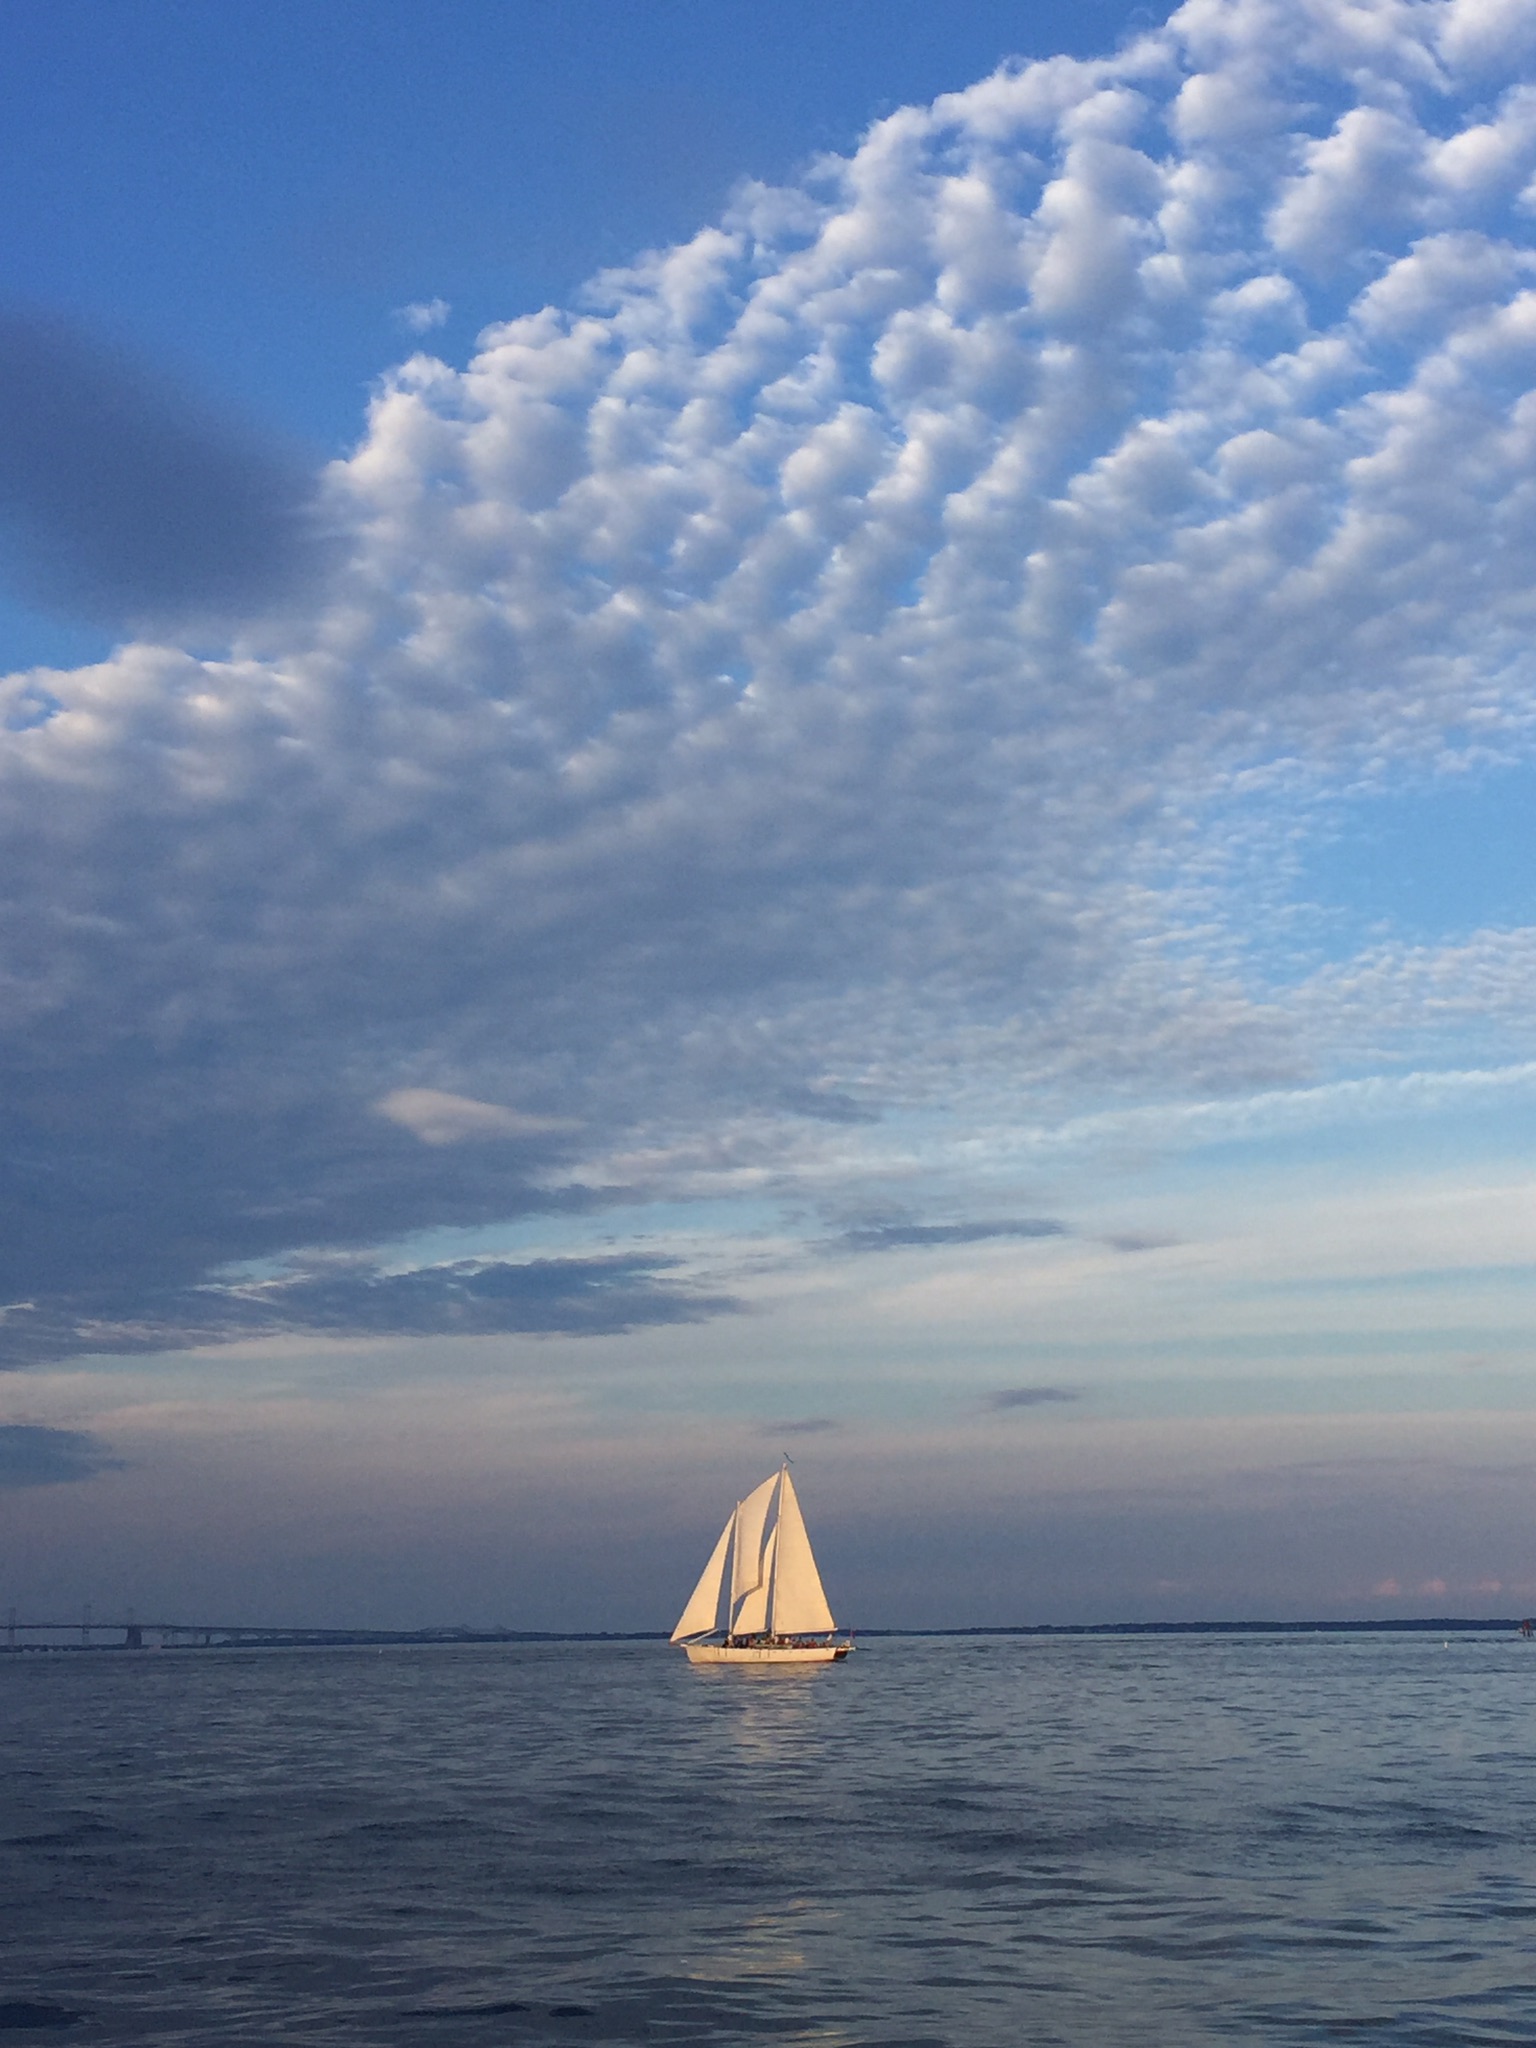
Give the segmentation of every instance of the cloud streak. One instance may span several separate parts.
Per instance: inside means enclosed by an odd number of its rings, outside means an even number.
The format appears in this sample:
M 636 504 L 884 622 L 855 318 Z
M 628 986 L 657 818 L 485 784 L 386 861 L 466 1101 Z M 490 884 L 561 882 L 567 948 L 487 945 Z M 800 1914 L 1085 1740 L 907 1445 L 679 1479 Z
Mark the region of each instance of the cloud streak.
M 1027 65 L 890 118 L 795 189 L 743 188 L 721 223 L 597 282 L 586 305 L 492 327 L 462 370 L 420 353 L 383 381 L 358 450 L 324 479 L 324 523 L 343 539 L 323 592 L 218 661 L 141 643 L 92 668 L 9 679 L 0 765 L 4 1080 L 14 1212 L 27 1218 L 5 1285 L 63 1328 L 106 1273 L 115 1301 L 200 1331 L 186 1292 L 232 1261 L 607 1200 L 619 1157 L 630 1197 L 669 1192 L 684 1155 L 728 1180 L 734 1131 L 760 1131 L 756 1184 L 858 1194 L 860 1121 L 971 1102 L 996 1126 L 1319 1084 L 1351 1047 L 1414 1029 L 1403 992 L 1432 969 L 1386 956 L 1288 990 L 1247 974 L 1237 936 L 1194 924 L 1174 876 L 1198 856 L 1202 805 L 1263 800 L 1264 782 L 1422 759 L 1469 729 L 1519 750 L 1536 717 L 1527 671 L 1536 458 L 1536 82 L 1511 77 L 1531 8 L 1398 1 L 1197 0 L 1110 60 Z M 48 496 L 41 442 L 20 466 L 33 532 L 68 532 L 80 588 L 200 603 L 237 558 L 280 582 L 295 497 L 182 448 L 151 404 L 113 403 L 119 504 L 210 503 L 217 514 L 139 563 L 120 527 Z M 69 391 L 106 389 L 108 372 L 15 331 L 16 360 L 78 438 Z M 368 1295 L 415 1328 L 408 1288 Z
M 847 1231 L 835 1242 L 841 1250 L 876 1251 L 966 1245 L 1009 1239 L 1031 1240 L 1065 1235 L 1066 1225 L 1050 1219 L 1024 1218 L 926 1225 L 898 1223 L 865 1226 Z
M 92 1432 L 31 1424 L 0 1424 L 0 1490 L 73 1483 L 89 1479 L 107 1470 L 120 1469 L 122 1462 L 111 1455 L 106 1446 Z
M 11 1305 L 0 1320 L 0 1370 L 84 1354 L 158 1353 L 233 1341 L 307 1334 L 335 1338 L 374 1336 L 617 1335 L 643 1327 L 696 1322 L 737 1311 L 741 1304 L 669 1274 L 670 1261 L 612 1257 L 466 1261 L 385 1272 L 360 1260 L 312 1261 L 298 1270 L 262 1280 L 216 1279 L 157 1292 L 140 1283 L 113 1293 L 105 1289 Z

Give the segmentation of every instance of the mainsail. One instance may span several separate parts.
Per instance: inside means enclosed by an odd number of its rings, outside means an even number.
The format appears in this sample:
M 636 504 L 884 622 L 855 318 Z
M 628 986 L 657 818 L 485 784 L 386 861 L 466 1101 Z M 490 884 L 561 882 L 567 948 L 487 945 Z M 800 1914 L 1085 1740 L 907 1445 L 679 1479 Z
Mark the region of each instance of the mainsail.
M 770 1629 L 781 1634 L 805 1634 L 831 1631 L 835 1627 L 788 1469 L 783 1472 L 776 1529 Z
M 672 1635 L 673 1643 L 711 1633 L 740 1636 L 820 1634 L 835 1629 L 787 1465 L 755 1489 L 734 1510 Z

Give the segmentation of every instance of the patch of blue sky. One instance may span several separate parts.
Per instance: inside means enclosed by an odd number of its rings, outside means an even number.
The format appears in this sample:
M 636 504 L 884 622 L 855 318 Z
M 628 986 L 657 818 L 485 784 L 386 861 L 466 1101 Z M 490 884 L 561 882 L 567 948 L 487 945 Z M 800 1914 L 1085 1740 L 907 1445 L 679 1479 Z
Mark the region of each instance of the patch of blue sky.
M 1299 844 L 1292 885 L 1299 901 L 1320 912 L 1341 953 L 1385 936 L 1427 942 L 1454 940 L 1486 928 L 1517 928 L 1536 924 L 1536 763 L 1527 761 L 1346 798 L 1333 807 L 1323 827 Z
M 1329 1175 L 1354 1161 L 1371 1179 L 1395 1170 L 1425 1174 L 1466 1162 L 1529 1161 L 1536 1138 L 1536 1082 L 1526 1069 L 1489 1075 L 1482 1100 L 1473 1098 L 1470 1090 L 1449 1088 L 1440 1099 L 1416 1093 L 1414 1088 L 1365 1083 L 1368 1093 L 1362 1100 L 1320 1089 L 1312 1102 L 1303 1090 L 1294 1097 L 1294 1120 L 1288 1128 L 1280 1124 L 1285 1098 L 1276 1098 L 1275 1123 L 1268 1128 L 1189 1138 L 1183 1151 L 1193 1178 L 1212 1172 L 1226 1178 L 1246 1164 L 1276 1177 L 1290 1168 L 1305 1176 Z M 1429 1091 L 1440 1076 L 1417 1075 Z
M 411 1270 L 423 1266 L 479 1259 L 590 1256 L 649 1248 L 677 1253 L 691 1243 L 717 1241 L 732 1247 L 787 1234 L 783 1208 L 779 1202 L 741 1197 L 709 1201 L 630 1203 L 581 1214 L 550 1213 L 476 1226 L 439 1226 L 381 1246 L 373 1254 L 385 1270 Z
M 742 0 L 562 0 L 561 6 L 505 6 L 481 0 L 373 0 L 365 13 L 280 0 L 255 8 L 188 9 L 177 0 L 77 0 L 67 9 L 22 10 L 9 24 L 7 122 L 1 140 L 12 290 L 186 367 L 223 396 L 334 451 L 357 439 L 361 393 L 400 338 L 392 313 L 409 302 L 451 301 L 450 340 L 546 303 L 569 303 L 594 272 L 690 235 L 717 216 L 742 176 L 785 181 L 822 151 L 847 151 L 873 117 L 973 81 L 1010 55 L 1099 54 L 1168 11 L 1117 0 L 1052 0 L 1022 11 L 1014 0 L 957 0 L 941 11 L 913 0 L 778 0 L 771 9 Z
M 1536 1262 L 1502 1262 L 1489 1264 L 1461 1264 L 1442 1267 L 1338 1276 L 1304 1275 L 1249 1283 L 1245 1291 L 1261 1295 L 1322 1297 L 1356 1295 L 1442 1294 L 1500 1289 L 1526 1290 L 1536 1286 Z M 1531 1350 L 1533 1341 L 1527 1327 L 1515 1334 L 1516 1343 Z M 1386 1330 L 1383 1337 L 1396 1343 L 1399 1333 Z
M 1146 1332 L 1146 1306 L 1123 1326 L 1084 1337 L 967 1347 L 964 1371 L 969 1383 L 984 1371 L 1025 1380 L 1058 1382 L 1111 1406 L 1125 1399 L 1161 1401 L 1159 1389 L 1198 1384 L 1213 1402 L 1236 1380 L 1296 1384 L 1323 1375 L 1330 1385 L 1403 1369 L 1408 1360 L 1413 1372 L 1457 1369 L 1470 1357 L 1519 1361 L 1536 1356 L 1528 1322 L 1497 1324 L 1471 1318 L 1410 1328 L 1374 1322 L 1351 1327 L 1338 1315 L 1326 1322 L 1306 1322 L 1299 1313 L 1283 1324 L 1269 1311 L 1262 1327 L 1244 1328 L 1239 1321 L 1246 1302 L 1262 1303 L 1264 1289 L 1246 1281 L 1203 1298 L 1199 1316 L 1169 1317 L 1178 1324 L 1163 1335 Z
M 1486 1172 L 1496 1165 L 1528 1165 L 1536 1144 L 1536 1063 L 1480 1068 L 1428 1068 L 1254 1091 L 1235 1088 L 1227 1095 L 1130 1106 L 1049 1125 L 993 1133 L 985 1150 L 976 1147 L 971 1164 L 970 1189 L 1029 1179 L 1031 1208 L 1052 1211 L 1085 1230 L 1084 1203 L 1106 1231 L 1119 1231 L 1115 1205 L 1133 1202 L 1144 1217 L 1149 1198 L 1198 1197 L 1211 1188 L 1264 1187 L 1272 1197 L 1289 1187 L 1368 1188 L 1393 1173 Z M 927 1188 L 939 1184 L 937 1167 L 925 1178 Z M 964 1182 L 952 1183 L 959 1200 Z
M 1243 972 L 1260 989 L 1283 990 L 1325 965 L 1343 963 L 1382 943 L 1451 944 L 1482 930 L 1523 928 L 1536 922 L 1536 760 L 1487 764 L 1383 787 L 1266 791 L 1249 801 L 1223 802 L 1195 817 L 1182 863 L 1149 877 L 1176 904 L 1199 946 L 1209 947 L 1213 925 L 1242 960 Z
M 0 593 L 0 674 L 9 675 L 40 667 L 73 669 L 105 661 L 119 638 L 84 621 L 37 609 L 20 600 Z

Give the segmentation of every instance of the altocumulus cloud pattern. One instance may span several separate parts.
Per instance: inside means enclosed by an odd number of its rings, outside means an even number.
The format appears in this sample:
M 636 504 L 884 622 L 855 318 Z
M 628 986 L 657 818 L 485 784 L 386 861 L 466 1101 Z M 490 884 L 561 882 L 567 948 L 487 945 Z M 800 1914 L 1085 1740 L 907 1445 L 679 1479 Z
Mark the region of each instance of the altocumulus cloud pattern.
M 99 666 L 4 683 L 6 1209 L 24 1220 L 5 1248 L 15 1360 L 249 1330 L 253 1283 L 233 1262 L 379 1244 L 419 1228 L 775 1174 L 849 1174 L 867 1121 L 919 1103 L 1082 1104 L 1324 1076 L 1363 1006 L 1378 1042 L 1435 986 L 1449 1004 L 1531 1013 L 1528 934 L 1489 935 L 1455 957 L 1385 951 L 1281 985 L 1244 975 L 1240 935 L 1192 936 L 1176 871 L 1203 814 L 1273 777 L 1332 778 L 1393 758 L 1433 766 L 1453 743 L 1519 752 L 1529 727 L 1536 491 L 1536 83 L 1536 9 L 1526 0 L 1198 0 L 1108 61 L 1035 63 L 886 120 L 795 189 L 744 188 L 720 224 L 597 283 L 586 306 L 493 327 L 462 371 L 420 353 L 385 380 L 358 450 L 323 479 L 324 523 L 343 548 L 323 591 L 213 659 L 136 643 Z M 435 1299 L 481 1326 L 560 1327 L 559 1300 L 615 1326 L 709 1309 L 666 1273 L 603 1267 L 530 1288 L 473 1271 L 401 1288 L 361 1262 L 355 1326 L 435 1327 Z M 283 1320 L 347 1327 L 345 1272 L 291 1271 Z

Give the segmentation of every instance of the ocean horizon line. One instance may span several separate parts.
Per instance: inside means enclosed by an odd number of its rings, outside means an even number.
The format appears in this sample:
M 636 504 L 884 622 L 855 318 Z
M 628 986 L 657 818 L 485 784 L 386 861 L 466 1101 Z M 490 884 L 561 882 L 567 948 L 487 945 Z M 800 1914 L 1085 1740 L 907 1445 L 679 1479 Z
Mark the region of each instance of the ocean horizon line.
M 75 1621 L 14 1622 L 14 1632 L 36 1635 L 124 1636 L 124 1641 L 16 1642 L 0 1643 L 0 1656 L 41 1651 L 138 1649 L 148 1647 L 184 1649 L 382 1647 L 444 1647 L 498 1644 L 668 1642 L 667 1630 L 549 1630 L 481 1629 L 453 1626 L 400 1630 L 246 1624 Z M 1425 1617 L 1115 1621 L 1111 1622 L 986 1624 L 940 1627 L 896 1626 L 841 1629 L 837 1632 L 868 1640 L 1233 1635 L 1500 1633 L 1520 1631 L 1524 1617 L 1431 1616 Z M 144 1636 L 161 1636 L 159 1645 L 146 1645 Z

